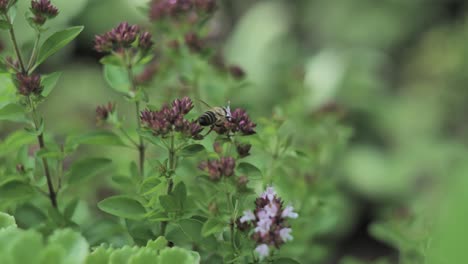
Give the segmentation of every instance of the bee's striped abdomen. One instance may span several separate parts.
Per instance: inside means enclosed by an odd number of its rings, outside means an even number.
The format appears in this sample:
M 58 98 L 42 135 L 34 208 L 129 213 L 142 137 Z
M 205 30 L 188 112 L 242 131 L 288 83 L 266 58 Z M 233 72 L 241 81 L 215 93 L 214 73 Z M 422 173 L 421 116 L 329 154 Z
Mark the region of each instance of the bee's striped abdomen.
M 206 126 L 213 125 L 216 121 L 217 120 L 216 115 L 213 111 L 207 111 L 201 116 L 200 117 L 198 121 L 201 126 Z

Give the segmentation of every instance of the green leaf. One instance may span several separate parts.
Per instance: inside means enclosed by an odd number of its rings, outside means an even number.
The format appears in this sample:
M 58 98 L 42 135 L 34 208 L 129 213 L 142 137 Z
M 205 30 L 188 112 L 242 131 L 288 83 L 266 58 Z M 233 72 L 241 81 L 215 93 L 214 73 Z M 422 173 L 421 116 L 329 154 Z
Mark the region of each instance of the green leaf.
M 65 249 L 66 254 L 63 259 L 61 263 L 74 264 L 80 264 L 84 262 L 88 254 L 88 248 L 89 246 L 87 242 L 84 237 L 80 234 L 70 229 L 64 229 L 62 230 L 56 230 L 49 238 L 49 245 L 55 244 Z
M 89 145 L 105 145 L 122 146 L 126 146 L 125 144 L 120 137 L 116 134 L 112 132 L 108 131 L 93 131 L 77 137 L 75 138 L 70 139 L 70 143 L 73 145 L 78 145 L 82 144 Z
M 273 261 L 274 264 L 299 264 L 301 263 L 293 259 L 289 258 L 278 258 Z
M 144 207 L 136 200 L 127 196 L 113 196 L 103 200 L 98 203 L 98 208 L 107 213 L 117 216 L 125 218 L 138 220 L 142 218 L 146 212 Z
M 16 219 L 12 216 L 3 212 L 0 212 L 0 229 L 2 228 L 11 227 L 9 226 L 17 227 L 15 220 Z
M 35 153 L 37 157 L 46 158 L 58 158 L 62 156 L 62 152 L 58 149 L 50 149 L 48 147 L 41 149 Z
M 241 162 L 237 167 L 237 172 L 238 170 L 239 175 L 246 175 L 249 179 L 253 180 L 257 180 L 262 178 L 262 172 L 254 165 L 250 163 L 245 162 Z
M 44 88 L 41 94 L 43 97 L 47 97 L 50 93 L 55 87 L 62 73 L 60 72 L 54 72 L 54 73 L 46 75 L 43 75 L 41 79 L 41 83 L 44 87 Z
M 15 151 L 21 147 L 22 146 L 30 144 L 36 141 L 36 138 L 28 133 L 22 130 L 18 130 L 12 134 L 7 137 L 0 145 L 0 155 L 4 155 L 10 152 Z
M 112 162 L 112 160 L 104 158 L 87 158 L 76 162 L 71 166 L 69 174 L 69 183 L 72 184 L 88 179 L 98 174 L 107 168 Z
M 183 232 L 190 240 L 190 241 L 195 242 L 201 241 L 202 239 L 201 231 L 203 227 L 203 222 L 199 220 L 193 219 L 183 219 L 178 222 L 178 223 Z
M 54 54 L 68 44 L 78 36 L 84 28 L 83 26 L 74 26 L 76 27 L 71 27 L 61 31 L 56 32 L 49 37 L 42 45 L 39 51 L 39 54 L 36 63 L 32 69 L 32 71 L 45 61 L 49 57 Z
M 10 250 L 10 255 L 15 263 L 35 263 L 38 257 L 44 246 L 42 237 L 40 233 L 33 231 L 27 231 L 19 234 L 16 238 L 12 237 L 12 241 L 10 245 L 9 244 Z
M 71 219 L 76 209 L 79 202 L 79 200 L 77 199 L 72 199 L 67 205 L 64 210 L 64 212 L 63 214 L 65 219 Z
M 180 208 L 183 208 L 184 204 L 185 204 L 187 196 L 186 186 L 185 186 L 184 182 L 179 182 L 175 187 L 171 195 L 174 197 L 178 204 L 179 209 Z
M 123 66 L 123 62 L 122 59 L 117 56 L 113 55 L 107 55 L 100 59 L 100 63 L 104 65 L 110 65 L 122 67 Z
M 206 237 L 210 235 L 222 232 L 224 228 L 226 225 L 225 223 L 216 218 L 211 218 L 205 222 L 202 228 L 202 236 Z
M 166 248 L 162 250 L 161 250 L 159 258 L 158 257 L 159 262 L 157 263 L 161 263 L 163 264 L 167 263 L 188 264 L 199 263 L 200 259 L 200 258 L 197 252 L 192 254 L 192 252 L 181 248 L 175 247 L 171 248 Z
M 11 28 L 11 24 L 8 22 L 4 20 L 0 20 L 0 29 L 5 30 L 9 30 Z
M 108 264 L 109 262 L 110 255 L 112 251 L 111 249 L 108 249 L 102 246 L 100 246 L 87 256 L 85 264 Z
M 125 68 L 121 66 L 118 66 L 107 64 L 105 65 L 104 66 L 104 78 L 111 88 L 120 93 L 127 94 L 129 94 L 130 89 L 131 85 L 130 81 L 128 77 L 128 74 Z
M 199 144 L 192 144 L 180 150 L 178 153 L 179 156 L 187 157 L 194 156 L 198 153 L 199 153 L 205 150 L 205 148 L 203 145 Z
M 158 255 L 157 252 L 151 249 L 147 248 L 140 248 L 137 252 L 130 256 L 129 261 L 128 259 L 128 264 L 154 264 L 158 263 L 157 260 Z
M 177 199 L 170 195 L 163 195 L 159 197 L 159 200 L 162 207 L 168 212 L 173 212 L 181 210 Z
M 159 236 L 156 240 L 149 240 L 147 243 L 146 247 L 149 248 L 157 250 L 161 250 L 167 247 L 168 243 L 167 239 L 163 236 Z
M 26 183 L 19 181 L 15 180 L 9 182 L 5 184 L 0 187 L 0 201 L 17 202 L 30 199 L 31 197 L 35 195 L 35 191 L 33 187 L 30 185 Z
M 3 120 L 18 122 L 26 123 L 29 122 L 24 113 L 24 111 L 25 111 L 23 107 L 17 104 L 9 104 L 0 109 L 0 121 Z
M 121 247 L 123 248 L 118 249 L 111 253 L 109 260 L 109 263 L 116 264 L 127 264 L 129 261 L 132 255 L 133 254 L 137 252 L 137 248 L 132 248 L 128 246 Z

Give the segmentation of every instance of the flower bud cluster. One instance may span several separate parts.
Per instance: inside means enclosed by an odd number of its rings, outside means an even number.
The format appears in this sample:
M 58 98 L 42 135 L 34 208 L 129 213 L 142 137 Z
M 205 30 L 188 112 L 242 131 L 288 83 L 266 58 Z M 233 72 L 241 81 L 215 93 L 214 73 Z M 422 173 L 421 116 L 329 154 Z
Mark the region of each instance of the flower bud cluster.
M 143 52 L 149 51 L 153 47 L 152 37 L 150 33 L 145 31 L 141 32 L 138 25 L 130 25 L 126 22 L 121 22 L 117 27 L 106 33 L 101 35 L 96 35 L 94 42 L 94 47 L 96 51 L 101 52 L 111 52 L 111 51 L 119 53 L 123 52 L 124 50 L 132 48 L 132 46 L 138 39 L 137 49 Z
M 115 109 L 115 104 L 110 102 L 109 103 L 105 105 L 99 106 L 96 109 L 96 118 L 98 123 L 102 122 L 107 120 L 112 113 L 114 113 Z
M 194 107 L 191 99 L 187 97 L 174 100 L 170 106 L 165 105 L 158 111 L 146 110 L 142 111 L 140 116 L 143 127 L 150 129 L 155 136 L 165 136 L 172 132 L 179 132 L 188 137 L 198 140 L 204 137 L 200 134 L 203 129 L 195 119 L 190 121 L 184 118 Z
M 31 12 L 35 15 L 32 19 L 33 22 L 37 25 L 42 25 L 49 19 L 56 17 L 58 14 L 58 10 L 55 6 L 51 4 L 50 0 L 34 0 L 32 1 L 31 2 Z
M 283 201 L 277 196 L 273 187 L 268 187 L 262 195 L 256 199 L 255 203 L 256 207 L 254 211 L 244 211 L 244 214 L 236 222 L 238 228 L 243 231 L 253 229 L 252 239 L 256 242 L 257 246 L 255 250 L 262 259 L 268 256 L 271 247 L 278 248 L 284 243 L 293 239 L 287 219 L 291 218 L 294 219 L 298 217 L 298 214 L 294 212 L 294 210 L 292 206 L 283 207 Z
M 41 84 L 41 79 L 40 75 L 36 74 L 33 74 L 29 75 L 25 73 L 17 73 L 15 82 L 17 89 L 20 94 L 25 96 L 36 95 L 36 96 L 40 95 L 43 89 L 43 87 Z
M 235 110 L 231 113 L 230 120 L 227 120 L 222 126 L 218 126 L 213 129 L 219 134 L 226 134 L 228 135 L 238 133 L 242 135 L 251 135 L 256 133 L 255 130 L 256 124 L 252 122 L 245 110 L 239 108 Z
M 203 171 L 207 172 L 211 180 L 216 181 L 220 180 L 223 177 L 230 177 L 234 175 L 235 165 L 236 167 L 236 162 L 234 158 L 230 157 L 221 157 L 220 159 L 210 160 L 202 162 L 199 165 L 199 169 L 203 170 Z
M 18 1 L 16 0 L 0 0 L 0 13 L 2 14 L 6 14 L 11 7 L 12 6 Z
M 215 0 L 154 0 L 150 2 L 150 7 L 149 16 L 151 21 L 156 21 L 164 19 L 178 19 L 185 16 L 188 17 L 198 14 L 202 13 L 211 14 L 215 11 L 217 6 Z

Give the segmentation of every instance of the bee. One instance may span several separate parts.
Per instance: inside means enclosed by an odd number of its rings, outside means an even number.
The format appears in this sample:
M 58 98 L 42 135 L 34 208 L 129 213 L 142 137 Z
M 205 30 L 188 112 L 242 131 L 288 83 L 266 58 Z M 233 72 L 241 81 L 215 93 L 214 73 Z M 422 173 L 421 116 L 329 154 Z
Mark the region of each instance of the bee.
M 199 99 L 205 105 L 210 108 L 210 109 L 204 112 L 198 119 L 198 123 L 202 126 L 211 126 L 211 127 L 207 134 L 208 134 L 216 127 L 222 126 L 226 121 L 231 121 L 231 117 L 230 102 L 228 102 L 228 105 L 224 107 L 212 107 L 210 106 L 205 102 Z

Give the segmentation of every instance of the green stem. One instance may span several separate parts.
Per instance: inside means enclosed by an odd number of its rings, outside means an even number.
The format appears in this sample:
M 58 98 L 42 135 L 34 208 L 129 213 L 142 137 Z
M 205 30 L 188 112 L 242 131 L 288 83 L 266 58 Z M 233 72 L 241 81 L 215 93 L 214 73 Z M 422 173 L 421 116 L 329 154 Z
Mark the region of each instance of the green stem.
M 57 198 L 56 193 L 54 189 L 50 172 L 49 167 L 47 160 L 43 156 L 42 161 L 43 165 L 48 187 L 49 193 L 49 198 L 53 207 L 57 209 Z M 39 131 L 39 128 L 37 120 L 37 115 L 35 106 L 30 97 L 28 97 L 29 102 L 32 109 L 32 114 L 34 125 L 36 131 Z M 42 130 L 41 132 L 37 137 L 39 145 L 39 146 L 41 150 L 45 148 L 45 144 Z
M 17 57 L 19 62 L 21 71 L 22 73 L 26 73 L 26 69 L 23 62 L 22 58 L 21 53 L 18 46 L 15 33 L 13 27 L 13 25 L 9 16 L 7 14 L 6 17 L 7 21 L 10 25 L 9 34 Z
M 174 183 L 173 178 L 174 173 L 176 168 L 176 152 L 174 144 L 174 133 L 171 133 L 170 140 L 170 146 L 168 149 L 169 171 L 168 184 L 167 189 L 167 193 L 169 196 L 172 192 Z M 162 223 L 161 221 L 161 236 L 164 236 L 165 234 L 168 222 L 167 221 L 163 221 Z
M 143 179 L 144 177 L 144 171 L 145 151 L 145 147 L 144 143 L 143 138 L 140 134 L 139 136 L 139 143 L 137 146 L 139 153 L 139 160 L 140 174 Z M 136 101 L 136 106 L 137 124 L 138 130 L 139 132 L 141 128 L 140 119 L 139 121 L 140 111 L 140 105 L 139 101 Z
M 33 48 L 33 50 L 28 64 L 27 69 L 28 72 L 31 71 L 33 64 L 35 63 L 38 51 L 39 44 L 41 35 L 39 31 L 37 34 L 37 35 Z
M 136 141 L 132 139 L 126 131 L 121 127 L 119 127 L 119 129 L 124 136 L 136 147 L 140 146 L 139 145 Z

